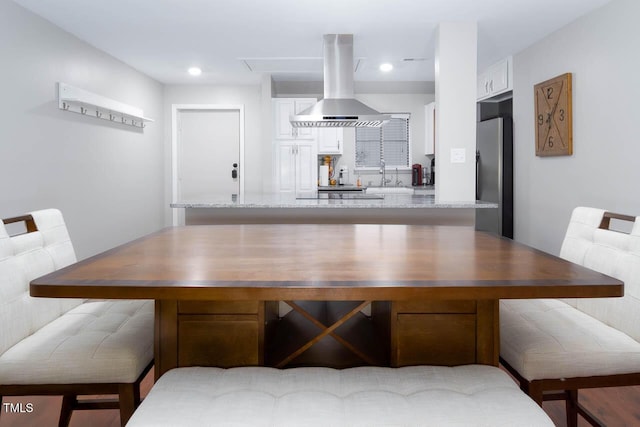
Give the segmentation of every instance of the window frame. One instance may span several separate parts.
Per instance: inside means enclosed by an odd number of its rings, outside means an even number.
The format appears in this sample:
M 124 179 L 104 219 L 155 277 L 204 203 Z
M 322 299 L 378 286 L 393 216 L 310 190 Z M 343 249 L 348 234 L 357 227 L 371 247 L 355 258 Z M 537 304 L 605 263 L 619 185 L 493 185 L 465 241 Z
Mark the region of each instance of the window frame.
M 404 171 L 412 169 L 411 161 L 412 157 L 411 146 L 411 113 L 382 113 L 390 115 L 392 119 L 406 119 L 407 123 L 407 138 L 406 142 L 407 154 L 407 165 L 400 165 L 388 164 L 385 160 L 385 170 L 394 170 L 396 169 Z M 357 127 L 354 134 L 354 172 L 380 171 L 380 166 L 358 166 L 357 160 L 358 140 L 357 134 L 359 129 Z M 385 158 L 384 153 L 384 144 L 382 127 L 380 127 L 380 162 Z

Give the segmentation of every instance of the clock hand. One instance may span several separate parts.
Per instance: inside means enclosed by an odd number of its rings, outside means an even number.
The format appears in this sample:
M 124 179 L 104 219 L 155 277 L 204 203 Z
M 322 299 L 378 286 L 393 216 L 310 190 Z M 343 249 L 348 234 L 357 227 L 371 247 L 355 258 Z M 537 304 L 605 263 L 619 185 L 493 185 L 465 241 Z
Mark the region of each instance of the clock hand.
M 554 114 L 556 109 L 559 102 L 556 102 L 552 110 L 548 115 L 547 121 L 549 125 L 549 130 L 552 126 L 552 118 Z

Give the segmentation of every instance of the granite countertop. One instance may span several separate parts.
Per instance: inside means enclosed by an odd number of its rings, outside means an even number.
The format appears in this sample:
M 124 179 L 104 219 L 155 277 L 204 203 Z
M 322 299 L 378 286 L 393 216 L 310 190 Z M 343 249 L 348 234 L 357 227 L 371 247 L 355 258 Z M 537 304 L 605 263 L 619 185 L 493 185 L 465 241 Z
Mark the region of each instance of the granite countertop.
M 330 192 L 353 191 L 365 191 L 367 187 L 348 184 L 348 185 L 321 186 L 318 186 L 318 190 L 319 192 L 326 191 Z
M 173 208 L 380 208 L 385 209 L 466 208 L 498 208 L 496 203 L 479 201 L 471 202 L 457 202 L 453 201 L 441 202 L 436 202 L 435 196 L 426 194 L 363 194 L 358 197 L 359 191 L 354 194 L 339 194 L 331 195 L 315 192 L 295 195 L 291 194 L 247 194 L 232 200 L 230 195 L 218 196 L 209 196 L 169 204 Z

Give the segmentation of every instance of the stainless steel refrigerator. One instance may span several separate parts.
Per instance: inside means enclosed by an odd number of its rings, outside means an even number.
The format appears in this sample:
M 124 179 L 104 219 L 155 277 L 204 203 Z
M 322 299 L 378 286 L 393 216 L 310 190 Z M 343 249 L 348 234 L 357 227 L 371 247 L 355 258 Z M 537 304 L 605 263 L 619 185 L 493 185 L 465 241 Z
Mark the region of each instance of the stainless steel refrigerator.
M 513 239 L 513 129 L 511 117 L 501 117 L 477 123 L 476 160 L 476 199 L 488 202 L 493 202 L 499 205 L 498 209 L 485 208 L 476 210 L 476 229 L 495 233 Z

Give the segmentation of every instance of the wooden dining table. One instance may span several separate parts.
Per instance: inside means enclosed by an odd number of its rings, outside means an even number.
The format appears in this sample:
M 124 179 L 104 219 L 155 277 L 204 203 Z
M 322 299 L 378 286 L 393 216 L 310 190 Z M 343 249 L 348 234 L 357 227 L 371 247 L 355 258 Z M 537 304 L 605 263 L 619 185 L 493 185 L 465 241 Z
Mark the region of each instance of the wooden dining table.
M 499 352 L 499 300 L 504 298 L 615 297 L 623 296 L 623 282 L 505 238 L 459 226 L 344 224 L 254 224 L 169 227 L 31 281 L 30 293 L 35 297 L 127 299 L 155 299 L 155 377 L 177 366 L 327 366 L 342 367 L 362 365 L 400 366 L 420 364 L 453 365 L 476 363 L 498 366 Z

